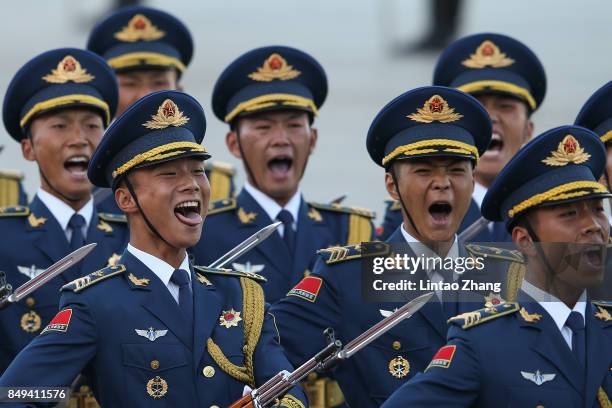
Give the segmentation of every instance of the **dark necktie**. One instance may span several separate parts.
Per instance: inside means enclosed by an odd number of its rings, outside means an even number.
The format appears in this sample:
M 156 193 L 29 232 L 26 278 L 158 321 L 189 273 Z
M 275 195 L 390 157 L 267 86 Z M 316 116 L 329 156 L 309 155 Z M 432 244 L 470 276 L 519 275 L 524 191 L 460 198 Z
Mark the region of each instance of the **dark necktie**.
M 287 210 L 283 209 L 278 213 L 277 219 L 283 223 L 284 229 L 283 238 L 291 255 L 293 254 L 295 249 L 296 233 L 293 228 L 293 224 L 294 220 L 292 214 Z
M 70 228 L 71 232 L 70 248 L 72 252 L 73 251 L 81 247 L 85 244 L 85 238 L 83 232 L 83 227 L 86 223 L 85 219 L 81 214 L 76 213 L 73 214 L 68 223 L 68 227 Z
M 193 299 L 188 272 L 182 269 L 176 269 L 172 275 L 170 281 L 179 287 L 179 307 L 183 314 L 191 331 L 193 327 Z
M 584 371 L 586 367 L 585 334 L 585 325 L 583 316 L 578 312 L 572 311 L 568 317 L 565 324 L 572 330 L 572 351 L 580 366 Z

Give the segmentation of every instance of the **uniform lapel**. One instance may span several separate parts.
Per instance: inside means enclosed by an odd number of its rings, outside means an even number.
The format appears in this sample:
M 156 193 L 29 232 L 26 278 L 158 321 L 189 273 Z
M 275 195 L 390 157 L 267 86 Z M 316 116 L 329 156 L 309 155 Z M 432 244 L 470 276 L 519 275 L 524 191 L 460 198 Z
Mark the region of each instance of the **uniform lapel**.
M 278 270 L 282 272 L 289 271 L 293 263 L 286 246 L 279 233 L 276 231 L 265 240 L 257 245 L 253 250 L 260 253 Z M 237 203 L 238 209 L 242 208 L 247 213 L 254 212 L 256 215 L 255 219 L 248 223 L 243 223 L 242 227 L 247 230 L 244 239 L 273 222 L 263 209 L 247 191 L 243 189 L 237 198 Z
M 223 300 L 213 284 L 209 280 L 199 279 L 197 273 L 192 273 L 192 283 L 194 298 L 194 332 L 193 349 L 194 367 L 197 369 L 200 360 L 206 348 L 206 343 L 218 321 L 221 315 L 222 303 Z
M 321 218 L 320 219 L 315 216 L 309 216 L 309 207 L 302 197 L 298 216 L 296 245 L 295 256 L 293 260 L 293 266 L 292 270 L 294 274 L 299 274 L 299 276 L 294 276 L 292 281 L 288 283 L 292 286 L 298 282 L 304 276 L 300 275 L 310 266 L 311 261 L 316 254 L 316 250 L 321 249 L 319 246 L 319 239 L 317 239 L 320 234 L 318 230 L 326 225 L 325 221 Z
M 579 374 L 582 371 L 554 321 L 546 311 L 536 302 L 532 300 L 529 302 L 520 302 L 521 306 L 524 307 L 529 314 L 538 314 L 541 316 L 538 321 L 530 322 L 521 317 L 517 317 L 519 321 L 520 326 L 526 330 L 535 331 L 535 340 L 532 345 L 533 349 L 550 363 L 555 366 L 573 387 L 583 396 L 584 391 L 585 377 Z M 522 294 L 521 296 L 524 300 L 527 295 Z
M 43 217 L 45 219 L 44 223 L 27 222 L 27 232 L 39 234 L 34 243 L 49 259 L 49 266 L 68 254 L 70 250 L 68 241 L 64 232 L 54 216 L 44 204 L 36 196 L 30 204 L 31 220 L 37 219 L 41 222 Z M 76 273 L 72 268 L 60 275 L 67 283 L 78 276 L 71 277 Z
M 128 251 L 126 250 L 121 258 L 120 262 L 126 266 L 126 271 L 124 274 L 131 288 L 135 290 L 141 290 L 145 289 L 150 291 L 141 303 L 142 307 L 154 315 L 187 347 L 191 350 L 193 346 L 193 339 L 177 303 L 172 296 L 168 289 L 155 273 L 151 271 L 141 262 Z M 147 286 L 140 286 L 135 284 L 129 278 L 130 274 L 139 279 L 145 278 L 149 280 Z
M 610 346 L 610 336 L 605 333 L 606 328 L 612 332 L 612 321 L 603 321 L 595 318 L 596 308 L 593 304 L 588 303 L 586 310 L 586 343 L 587 373 L 585 393 L 586 402 L 585 407 L 593 407 L 597 392 L 603 381 L 608 374 L 610 362 L 612 361 L 612 349 Z

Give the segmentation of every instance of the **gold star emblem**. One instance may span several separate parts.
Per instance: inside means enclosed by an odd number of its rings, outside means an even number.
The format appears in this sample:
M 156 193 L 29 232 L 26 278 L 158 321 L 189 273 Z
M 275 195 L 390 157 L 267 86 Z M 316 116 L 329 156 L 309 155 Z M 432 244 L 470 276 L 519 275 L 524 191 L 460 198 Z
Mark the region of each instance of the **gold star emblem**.
M 241 312 L 237 311 L 236 312 L 233 308 L 228 311 L 223 311 L 219 319 L 221 326 L 228 328 L 237 327 L 239 322 L 243 320 L 240 316 Z
M 416 122 L 425 123 L 431 123 L 435 121 L 446 123 L 457 121 L 463 117 L 463 115 L 456 113 L 454 109 L 449 106 L 447 101 L 439 95 L 433 95 L 425 102 L 422 108 L 417 108 L 417 112 L 416 112 L 406 116 Z
M 269 82 L 276 79 L 281 80 L 289 80 L 298 77 L 301 73 L 300 71 L 296 70 L 290 65 L 287 62 L 279 53 L 273 53 L 264 61 L 263 66 L 257 68 L 257 71 L 249 74 L 249 78 L 255 81 L 265 82 Z
M 42 79 L 48 83 L 61 84 L 71 81 L 77 83 L 86 83 L 92 81 L 95 77 L 88 73 L 86 69 L 82 68 L 80 62 L 70 55 L 67 55 L 59 62 L 56 68 L 52 70 L 50 74 L 43 76 Z

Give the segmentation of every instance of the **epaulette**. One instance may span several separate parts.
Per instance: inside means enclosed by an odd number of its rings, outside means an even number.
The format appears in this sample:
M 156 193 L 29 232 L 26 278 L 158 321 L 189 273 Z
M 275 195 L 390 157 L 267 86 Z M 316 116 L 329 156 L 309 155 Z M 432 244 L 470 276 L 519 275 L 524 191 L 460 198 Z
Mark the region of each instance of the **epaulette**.
M 98 217 L 103 220 L 108 222 L 123 223 L 127 223 L 127 218 L 125 214 L 105 213 L 98 213 Z
M 387 210 L 390 211 L 400 211 L 401 209 L 401 204 L 399 201 L 395 200 L 388 200 L 387 203 Z
M 359 215 L 371 219 L 375 218 L 375 213 L 367 208 L 353 207 L 342 206 L 336 203 L 325 203 L 307 202 L 308 205 L 315 208 L 319 210 L 338 212 Z
M 126 269 L 124 265 L 119 264 L 117 265 L 108 267 L 89 274 L 80 278 L 75 279 L 62 287 L 60 291 L 71 291 L 75 293 L 78 293 L 87 288 L 101 281 L 123 273 Z
M 494 247 L 490 246 L 485 246 L 473 244 L 466 244 L 465 247 L 469 254 L 473 256 L 488 257 L 488 258 L 501 259 L 520 263 L 524 263 L 524 258 L 520 251 Z
M 448 323 L 459 326 L 463 329 L 467 329 L 497 318 L 503 316 L 519 311 L 519 304 L 515 302 L 507 302 L 504 303 L 465 313 L 459 315 L 448 319 Z
M 326 264 L 331 265 L 349 260 L 356 259 L 366 256 L 380 256 L 390 254 L 390 246 L 386 243 L 378 241 L 367 242 L 367 249 L 364 250 L 361 244 L 342 246 L 334 246 L 327 248 L 318 250 L 317 253 L 322 257 Z
M 0 170 L 0 178 L 10 179 L 12 180 L 21 181 L 24 179 L 24 175 L 22 172 L 15 170 L 8 170 L 4 169 L 6 170 Z
M 598 306 L 608 309 L 612 309 L 612 301 L 604 301 L 595 300 L 591 301 L 592 304 Z
M 236 172 L 235 168 L 232 164 L 224 162 L 216 161 L 206 161 L 205 166 L 205 170 L 211 172 L 216 171 L 224 174 L 230 176 L 234 176 Z
M 0 217 L 16 217 L 27 216 L 31 213 L 29 207 L 25 206 L 18 205 L 16 206 L 0 207 Z
M 194 269 L 196 273 L 205 274 L 210 274 L 227 276 L 246 277 L 261 282 L 266 282 L 267 280 L 264 276 L 251 272 L 244 272 L 236 271 L 231 269 L 219 268 L 211 268 L 203 266 L 198 266 L 194 265 Z
M 211 215 L 231 210 L 236 208 L 237 204 L 235 199 L 221 199 L 223 200 L 212 201 L 209 203 L 209 207 L 207 215 Z

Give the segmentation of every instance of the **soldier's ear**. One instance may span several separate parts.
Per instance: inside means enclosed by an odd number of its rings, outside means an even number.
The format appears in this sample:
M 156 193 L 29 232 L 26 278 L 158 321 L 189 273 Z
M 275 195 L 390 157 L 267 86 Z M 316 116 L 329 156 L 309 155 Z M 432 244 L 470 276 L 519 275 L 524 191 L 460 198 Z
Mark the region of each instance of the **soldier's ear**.
M 310 131 L 310 139 L 309 154 L 312 154 L 314 151 L 318 138 L 318 129 L 314 128 L 311 128 Z
M 31 137 L 25 137 L 20 141 L 21 146 L 22 154 L 25 159 L 29 161 L 36 161 L 36 157 L 33 146 L 32 139 Z
M 124 182 L 121 182 L 114 192 L 115 200 L 119 209 L 127 215 L 138 212 L 138 207 L 134 198 L 128 189 Z
M 226 145 L 231 154 L 235 157 L 239 159 L 242 159 L 242 157 L 239 144 L 237 131 L 236 130 L 232 130 L 226 134 Z
M 537 252 L 533 240 L 528 231 L 524 226 L 520 225 L 516 225 L 512 230 L 511 236 L 513 241 L 521 253 L 522 253 L 528 258 L 537 256 Z
M 393 200 L 399 201 L 399 198 L 392 174 L 390 172 L 386 172 L 385 175 L 385 186 L 389 195 L 390 195 Z

